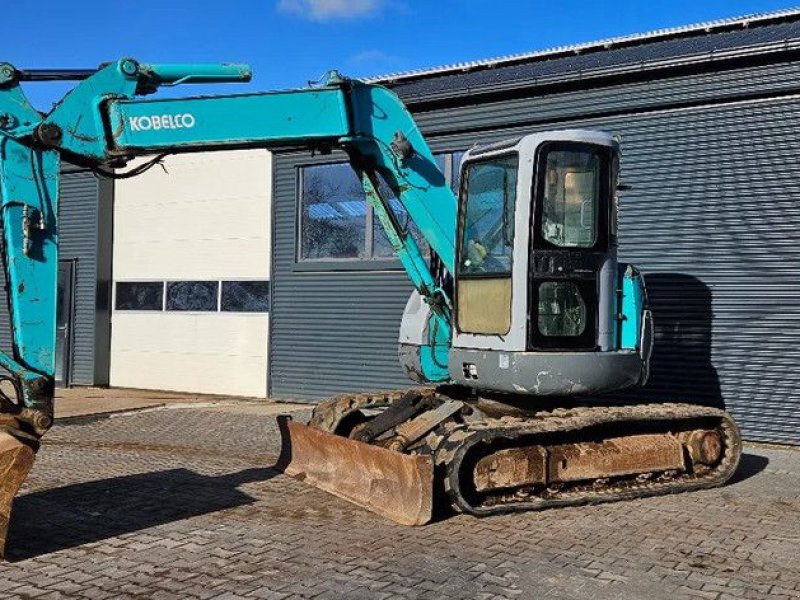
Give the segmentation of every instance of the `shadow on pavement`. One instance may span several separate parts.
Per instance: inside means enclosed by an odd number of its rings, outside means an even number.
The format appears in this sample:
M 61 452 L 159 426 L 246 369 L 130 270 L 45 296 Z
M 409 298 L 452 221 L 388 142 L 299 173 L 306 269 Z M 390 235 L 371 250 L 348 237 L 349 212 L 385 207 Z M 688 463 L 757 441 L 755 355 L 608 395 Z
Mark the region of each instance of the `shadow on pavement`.
M 275 468 L 254 468 L 223 476 L 207 476 L 181 468 L 86 482 L 27 494 L 15 499 L 8 539 L 6 559 L 12 562 L 23 560 L 188 518 L 252 504 L 257 500 L 236 488 L 242 484 L 269 480 L 282 472 Z M 770 462 L 767 457 L 746 452 L 728 485 L 740 483 L 762 472 Z
M 280 472 L 271 468 L 254 468 L 223 476 L 207 476 L 181 468 L 92 481 L 30 493 L 16 498 L 13 507 L 7 546 L 7 561 L 17 561 L 93 542 L 171 522 L 253 503 L 255 499 L 236 488 L 245 483 L 270 480 Z
M 726 485 L 732 485 L 746 480 L 760 473 L 765 470 L 769 463 L 769 459 L 765 456 L 753 454 L 745 452 L 742 456 L 737 470 Z

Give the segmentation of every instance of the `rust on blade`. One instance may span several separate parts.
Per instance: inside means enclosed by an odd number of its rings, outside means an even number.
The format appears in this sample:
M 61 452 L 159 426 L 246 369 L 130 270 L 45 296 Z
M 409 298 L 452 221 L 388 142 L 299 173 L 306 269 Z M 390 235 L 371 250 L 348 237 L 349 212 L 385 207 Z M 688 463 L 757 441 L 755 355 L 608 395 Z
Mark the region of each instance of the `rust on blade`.
M 433 461 L 429 457 L 405 454 L 331 434 L 293 421 L 289 417 L 281 416 L 278 421 L 282 437 L 282 450 L 278 465 L 285 473 L 404 525 L 422 525 L 432 520 L 433 502 Z
M 676 438 L 667 434 L 642 434 L 609 439 L 599 442 L 583 442 L 549 447 L 549 480 L 555 482 L 566 482 L 614 477 L 631 474 L 673 470 L 685 470 L 682 446 Z
M 35 456 L 33 449 L 5 431 L 0 433 L 0 558 L 5 557 L 5 547 L 11 511 L 14 497 L 25 480 L 33 464 Z

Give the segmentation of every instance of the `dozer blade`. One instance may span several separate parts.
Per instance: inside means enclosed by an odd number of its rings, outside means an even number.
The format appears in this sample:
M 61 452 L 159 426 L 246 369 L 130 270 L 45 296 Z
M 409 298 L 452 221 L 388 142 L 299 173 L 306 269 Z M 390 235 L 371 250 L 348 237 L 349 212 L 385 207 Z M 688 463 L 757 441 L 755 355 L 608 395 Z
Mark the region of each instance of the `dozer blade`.
M 404 454 L 332 434 L 292 421 L 290 417 L 280 416 L 278 420 L 282 438 L 282 450 L 278 465 L 285 473 L 404 525 L 422 525 L 432 520 L 433 492 L 433 461 L 429 457 Z
M 5 546 L 13 500 L 20 487 L 25 480 L 34 462 L 35 454 L 33 449 L 6 432 L 0 432 L 0 559 L 5 557 Z

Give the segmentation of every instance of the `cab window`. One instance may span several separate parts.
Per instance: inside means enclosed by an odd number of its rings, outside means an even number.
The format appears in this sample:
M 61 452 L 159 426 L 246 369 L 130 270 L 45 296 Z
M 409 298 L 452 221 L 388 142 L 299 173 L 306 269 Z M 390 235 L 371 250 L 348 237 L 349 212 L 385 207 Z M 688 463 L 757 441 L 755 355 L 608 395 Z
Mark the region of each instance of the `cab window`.
M 459 268 L 459 275 L 510 275 L 511 271 L 514 234 L 514 218 L 517 184 L 518 156 L 497 157 L 490 160 L 469 164 L 465 171 L 465 198 L 463 229 Z
M 601 161 L 597 150 L 553 150 L 547 153 L 544 175 L 544 191 L 542 199 L 541 228 L 541 237 L 547 242 L 558 247 L 587 248 L 594 247 L 598 239 L 598 225 L 600 214 L 600 191 Z
M 467 164 L 464 170 L 461 243 L 456 286 L 457 326 L 460 331 L 475 334 L 504 335 L 510 330 L 512 302 L 512 257 L 513 251 L 518 158 L 515 154 Z

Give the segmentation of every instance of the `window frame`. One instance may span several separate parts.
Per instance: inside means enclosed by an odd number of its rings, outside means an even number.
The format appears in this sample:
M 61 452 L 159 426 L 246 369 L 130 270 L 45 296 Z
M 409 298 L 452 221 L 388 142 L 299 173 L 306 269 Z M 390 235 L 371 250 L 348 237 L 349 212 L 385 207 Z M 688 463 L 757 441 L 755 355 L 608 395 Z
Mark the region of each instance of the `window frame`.
M 598 303 L 598 292 L 595 280 L 591 279 L 582 279 L 547 277 L 535 279 L 535 301 L 531 302 L 534 311 L 529 311 L 529 339 L 532 344 L 531 351 L 597 351 L 597 329 L 599 318 L 597 309 Z M 548 283 L 565 284 L 571 284 L 576 287 L 586 307 L 586 322 L 583 330 L 579 336 L 556 336 L 544 335 L 539 329 L 539 320 L 540 286 Z
M 612 148 L 601 145 L 578 141 L 552 141 L 541 144 L 536 153 L 535 176 L 532 184 L 533 204 L 531 230 L 531 237 L 532 249 L 590 253 L 597 252 L 604 252 L 609 249 L 610 239 L 609 223 L 611 206 L 611 186 L 610 175 L 603 178 L 603 174 L 609 174 Z M 598 204 L 600 208 L 597 223 L 597 234 L 595 242 L 592 246 L 560 246 L 549 241 L 544 237 L 541 230 L 544 205 L 544 193 L 546 178 L 547 156 L 552 151 L 561 151 L 574 152 L 588 150 L 596 152 L 599 158 L 600 179 L 599 184 Z
M 185 280 L 166 280 L 164 287 L 164 312 L 173 313 L 211 313 L 220 312 L 220 297 L 221 289 L 220 280 L 202 279 L 189 279 Z M 214 308 L 203 309 L 197 308 L 171 308 L 169 304 L 170 296 L 170 286 L 185 285 L 188 284 L 213 284 L 214 288 Z
M 460 171 L 460 186 L 457 196 L 458 201 L 457 236 L 456 259 L 456 279 L 502 278 L 509 278 L 513 276 L 514 261 L 513 256 L 516 245 L 516 231 L 514 231 L 514 237 L 511 250 L 511 259 L 508 272 L 499 273 L 495 272 L 465 274 L 461 272 L 463 238 L 465 230 L 467 191 L 463 169 Z M 520 157 L 519 152 L 513 150 L 507 152 L 499 153 L 469 161 L 466 166 L 500 160 L 511 157 L 516 157 L 517 163 L 517 171 L 519 175 L 519 163 Z M 517 176 L 515 195 L 515 207 L 514 214 L 516 214 L 516 204 L 519 200 L 519 176 Z
M 307 169 L 330 167 L 344 165 L 352 169 L 347 161 L 330 161 L 298 166 L 296 182 L 297 188 L 295 206 L 296 210 L 295 253 L 295 265 L 308 264 L 313 265 L 336 264 L 371 261 L 366 257 L 337 257 L 303 258 L 303 239 L 304 191 L 305 178 Z M 369 248 L 371 256 L 373 246 L 371 224 L 374 211 L 364 195 L 363 200 L 365 204 L 365 215 L 364 250 Z M 353 170 L 354 176 L 358 177 Z
M 539 335 L 545 338 L 579 338 L 585 335 L 590 312 L 587 308 L 587 304 L 582 295 L 580 287 L 576 282 L 568 279 L 560 280 L 549 279 L 549 280 L 539 281 L 537 293 L 539 301 L 537 305 L 537 317 L 536 324 Z M 546 333 L 543 328 L 543 317 L 551 317 L 554 315 L 547 313 L 543 313 L 541 309 L 543 294 L 542 290 L 546 286 L 551 286 L 554 288 L 561 286 L 572 290 L 575 298 L 579 300 L 582 313 L 582 327 L 577 333 L 571 334 L 567 334 L 563 333 L 557 334 Z
M 296 174 L 295 209 L 295 226 L 294 230 L 295 244 L 293 271 L 301 272 L 350 271 L 391 271 L 402 270 L 402 264 L 395 254 L 391 256 L 375 256 L 374 224 L 377 219 L 374 209 L 364 196 L 366 211 L 365 218 L 365 236 L 364 249 L 368 251 L 368 256 L 339 258 L 333 257 L 303 258 L 303 214 L 304 210 L 303 197 L 306 170 L 318 167 L 342 165 L 352 168 L 347 160 L 343 159 L 300 164 L 295 167 Z M 447 184 L 451 186 L 458 167 L 454 163 L 454 156 L 465 151 L 460 149 L 435 152 L 434 158 L 443 157 L 443 172 Z M 454 194 L 458 201 L 458 193 L 454 189 Z
M 220 314 L 264 316 L 269 314 L 272 309 L 272 278 L 255 277 L 204 279 L 142 279 L 113 281 L 112 292 L 112 312 L 153 314 L 152 313 L 164 313 L 190 315 L 201 315 Z M 170 284 L 187 283 L 198 283 L 196 282 L 211 283 L 216 284 L 215 308 L 201 310 L 195 309 L 181 310 L 167 307 L 167 290 Z M 223 288 L 226 283 L 252 283 L 263 283 L 267 285 L 266 303 L 269 307 L 265 310 L 252 311 L 232 310 L 223 310 Z M 148 284 L 159 285 L 161 290 L 160 298 L 161 302 L 159 308 L 139 309 L 117 308 L 117 291 L 119 286 L 127 284 Z
M 271 312 L 272 304 L 272 281 L 269 279 L 263 279 L 254 278 L 250 279 L 224 279 L 219 281 L 219 313 L 227 314 L 248 315 L 266 315 Z M 235 283 L 239 284 L 246 283 L 261 283 L 266 284 L 267 288 L 266 299 L 267 309 L 258 311 L 252 310 L 226 310 L 224 307 L 224 290 L 226 282 L 228 284 Z
M 520 197 L 519 193 L 520 181 L 519 177 L 520 153 L 516 150 L 509 150 L 471 160 L 467 164 L 451 165 L 452 172 L 459 171 L 459 188 L 456 194 L 458 204 L 455 264 L 453 302 L 454 326 L 457 333 L 466 335 L 503 337 L 509 333 L 513 324 L 513 314 L 514 292 L 513 286 L 514 254 L 517 242 L 515 230 L 511 253 L 511 260 L 508 273 L 480 273 L 463 275 L 460 271 L 462 248 L 465 227 L 467 192 L 466 188 L 467 179 L 464 175 L 464 168 L 476 163 L 486 162 L 511 157 L 515 157 L 517 161 L 517 175 L 515 195 L 514 220 L 514 228 L 516 228 L 516 210 Z M 509 279 L 512 283 L 512 289 L 510 297 L 510 308 L 512 312 L 508 330 L 503 333 L 475 333 L 462 328 L 459 318 L 459 297 L 458 286 L 461 279 Z
M 114 281 L 113 292 L 113 301 L 112 306 L 114 312 L 135 313 L 149 313 L 162 312 L 165 310 L 166 294 L 166 286 L 164 280 L 142 279 L 130 280 Z M 157 284 L 161 287 L 160 296 L 160 306 L 157 308 L 122 308 L 118 307 L 119 297 L 118 293 L 120 284 L 124 285 L 129 284 Z

